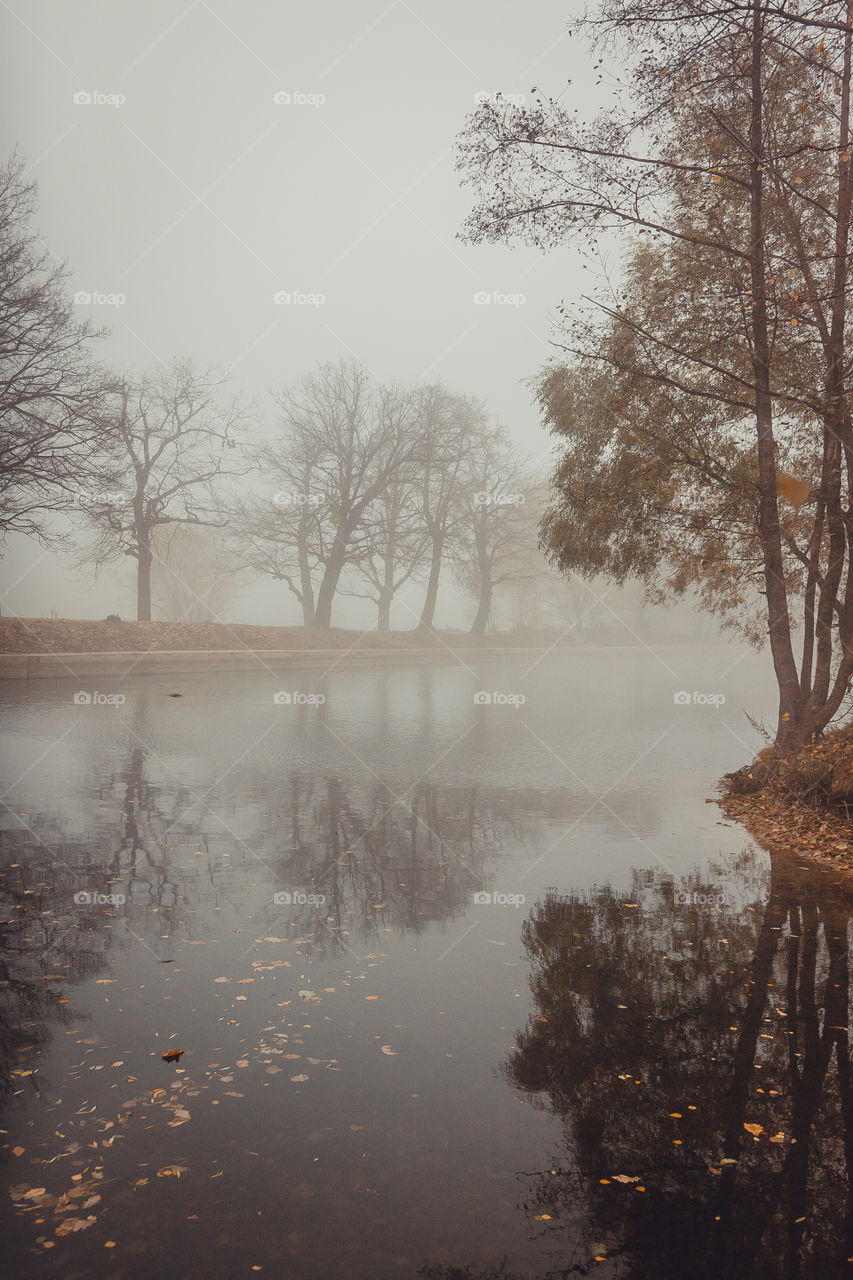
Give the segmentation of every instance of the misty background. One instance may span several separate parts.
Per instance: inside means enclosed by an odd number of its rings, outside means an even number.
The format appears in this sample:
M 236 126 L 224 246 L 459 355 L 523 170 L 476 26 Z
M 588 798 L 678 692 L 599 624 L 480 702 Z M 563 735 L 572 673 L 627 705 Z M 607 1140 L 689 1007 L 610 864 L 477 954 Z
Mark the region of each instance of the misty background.
M 565 4 L 543 0 L 519 22 L 517 5 L 377 2 L 271 6 L 261 3 L 44 3 L 4 5 L 0 18 L 9 63 L 3 86 L 3 150 L 20 152 L 40 189 L 39 227 L 52 252 L 71 267 L 70 288 L 93 299 L 77 305 L 110 333 L 94 354 L 117 371 L 133 375 L 177 355 L 220 365 L 256 404 L 261 434 L 272 433 L 277 416 L 270 391 L 298 382 L 320 362 L 356 358 L 381 383 L 435 383 L 482 401 L 544 477 L 550 469 L 551 445 L 525 382 L 556 352 L 549 339 L 560 302 L 578 304 L 605 263 L 584 260 L 577 252 L 464 246 L 455 238 L 472 200 L 455 173 L 454 140 L 480 96 L 498 93 L 525 100 L 538 84 L 568 105 L 604 104 L 615 86 L 601 82 L 584 47 L 571 37 Z M 24 617 L 134 615 L 134 566 L 130 560 L 99 575 L 26 537 L 12 536 L 2 566 L 6 610 Z M 287 625 L 300 623 L 298 604 L 282 585 L 246 574 L 220 611 L 225 619 Z M 441 589 L 437 625 L 468 628 L 474 605 L 446 576 Z M 371 626 L 375 615 L 367 602 L 342 597 L 335 603 L 335 625 Z M 655 629 L 694 630 L 687 607 L 655 619 Z M 601 621 L 620 611 L 621 593 L 610 588 Z M 637 591 L 627 591 L 624 612 L 639 627 Z M 392 626 L 412 626 L 411 614 L 395 612 Z

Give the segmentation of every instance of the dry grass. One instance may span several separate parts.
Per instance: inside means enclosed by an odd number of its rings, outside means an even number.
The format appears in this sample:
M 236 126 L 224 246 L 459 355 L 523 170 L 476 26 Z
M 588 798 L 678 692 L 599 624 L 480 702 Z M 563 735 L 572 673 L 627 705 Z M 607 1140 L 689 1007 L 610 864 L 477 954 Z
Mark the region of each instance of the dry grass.
M 204 651 L 249 649 L 258 650 L 340 650 L 356 647 L 369 650 L 430 648 L 448 645 L 454 649 L 550 645 L 556 637 L 545 633 L 501 633 L 479 636 L 456 632 L 427 633 L 410 630 L 380 633 L 333 628 L 329 630 L 216 623 L 184 623 L 123 621 L 114 623 L 92 620 L 0 618 L 0 652 L 37 654 L 45 653 L 138 652 L 155 650 Z

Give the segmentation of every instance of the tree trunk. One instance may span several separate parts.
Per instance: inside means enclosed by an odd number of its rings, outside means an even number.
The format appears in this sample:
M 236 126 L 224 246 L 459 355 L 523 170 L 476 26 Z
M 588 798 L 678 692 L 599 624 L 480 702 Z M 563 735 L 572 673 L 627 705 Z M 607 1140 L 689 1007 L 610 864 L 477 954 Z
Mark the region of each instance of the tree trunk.
M 312 628 L 316 626 L 316 618 L 313 597 L 313 593 L 302 596 L 301 604 L 303 615 L 303 628 Z
M 851 210 L 851 166 L 843 160 L 849 153 L 849 129 L 851 65 L 851 33 L 849 27 L 845 35 L 839 141 L 838 191 L 835 224 L 834 271 L 829 339 L 826 345 L 827 369 L 825 390 L 824 459 L 820 490 L 821 514 L 825 514 L 828 543 L 827 567 L 820 585 L 817 608 L 805 621 L 813 624 L 816 649 L 813 678 L 805 714 L 804 738 L 826 727 L 842 703 L 853 664 L 847 615 L 850 599 L 850 529 L 842 505 L 842 470 L 845 465 L 850 478 L 851 427 L 846 385 L 846 326 L 848 306 L 848 268 Z M 846 559 L 848 580 L 842 609 L 836 620 L 836 610 Z M 836 638 L 841 649 L 833 681 Z M 853 17 L 853 4 L 848 0 L 848 20 Z
M 481 635 L 485 634 L 491 609 L 492 589 L 490 580 L 484 579 L 481 586 L 478 608 L 474 621 L 470 630 L 470 634 Z
M 339 581 L 345 562 L 345 543 L 337 536 L 326 564 L 324 575 L 317 594 L 314 624 L 317 628 L 329 629 L 331 625 L 331 615 L 332 605 Z
M 443 551 L 443 538 L 437 538 L 433 544 L 432 555 L 425 599 L 418 625 L 418 630 L 431 630 L 433 626 L 439 586 Z
M 755 382 L 755 410 L 758 453 L 760 513 L 759 533 L 762 550 L 770 645 L 779 691 L 779 704 L 776 741 L 783 749 L 797 741 L 800 737 L 803 702 L 792 644 L 779 522 L 770 374 L 770 351 L 766 294 L 765 239 L 763 196 L 764 133 L 762 63 L 764 31 L 762 9 L 754 2 L 752 36 L 750 151 L 752 160 L 750 222 L 750 258 L 752 297 L 753 370 Z
M 300 546 L 299 553 L 299 561 L 301 596 L 300 601 L 303 613 L 303 627 L 308 628 L 315 626 L 315 608 L 313 584 L 307 558 Z
M 153 557 L 150 545 L 148 530 L 139 534 L 137 541 L 137 618 L 141 621 L 151 621 L 151 569 Z
M 378 609 L 377 630 L 381 632 L 386 632 L 390 630 L 390 612 L 393 601 L 393 592 L 384 586 L 380 591 L 378 602 Z

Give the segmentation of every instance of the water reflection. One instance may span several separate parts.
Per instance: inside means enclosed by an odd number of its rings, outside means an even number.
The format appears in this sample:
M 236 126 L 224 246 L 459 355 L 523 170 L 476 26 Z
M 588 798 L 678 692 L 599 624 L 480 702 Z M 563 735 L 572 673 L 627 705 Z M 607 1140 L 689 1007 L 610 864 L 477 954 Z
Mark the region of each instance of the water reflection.
M 70 986 L 101 975 L 114 949 L 141 946 L 158 963 L 174 963 L 185 947 L 215 936 L 224 928 L 216 912 L 236 911 L 244 928 L 260 937 L 271 932 L 300 941 L 302 956 L 338 957 L 375 946 L 383 934 L 420 935 L 431 925 L 460 919 L 470 908 L 473 893 L 491 888 L 503 858 L 535 846 L 545 822 L 563 817 L 572 804 L 568 793 L 505 789 L 476 783 L 439 785 L 424 779 L 401 795 L 377 777 L 353 781 L 294 770 L 281 785 L 268 775 L 265 788 L 252 779 L 242 789 L 231 780 L 226 804 L 219 796 L 215 810 L 139 744 L 131 741 L 123 759 L 90 788 L 91 827 L 87 838 L 69 836 L 59 805 L 18 815 L 7 809 L 0 837 L 0 994 L 4 1013 L 0 1057 L 0 1078 L 7 1090 L 19 1059 L 43 1045 L 49 1022 L 66 1020 Z
M 206 704 L 183 721 L 181 705 L 140 695 L 124 721 L 82 722 L 72 760 L 27 787 L 0 830 L 0 1071 L 10 1132 L 22 1145 L 9 1258 L 46 1276 L 96 1273 L 107 1236 L 118 1237 L 115 1274 L 236 1274 L 248 1257 L 278 1274 L 316 1280 L 326 1276 L 539 1279 L 588 1273 L 611 1277 L 832 1277 L 850 1272 L 853 1132 L 848 1040 L 848 931 L 853 899 L 813 873 L 751 852 L 709 863 L 708 856 L 741 836 L 715 826 L 716 812 L 665 792 L 657 756 L 611 787 L 630 762 L 599 753 L 601 805 L 580 781 L 588 762 L 558 744 L 579 775 L 552 766 L 565 785 L 531 786 L 553 779 L 520 720 L 446 724 L 426 693 L 438 687 L 420 672 L 424 705 L 415 727 L 393 697 L 367 721 L 360 711 L 275 723 L 241 721 L 237 746 L 214 737 L 222 709 Z M 35 1207 L 53 1232 L 77 1167 L 89 1184 L 89 1141 L 99 1143 L 97 1224 L 44 1253 L 34 1246 Z M 555 878 L 564 889 L 651 858 L 651 839 L 679 869 L 703 861 L 688 877 L 636 871 L 630 890 L 540 894 Z M 475 892 L 525 889 L 523 909 L 476 913 Z M 659 739 L 660 724 L 640 718 L 634 754 Z M 163 1042 L 188 1048 L 173 1076 L 160 1061 Z M 177 1161 L 192 1171 L 180 1184 L 155 1172 Z M 30 1183 L 47 1187 L 49 1203 L 20 1200 Z M 43 706 L 45 737 L 66 712 Z M 471 755 L 442 756 L 458 740 Z
M 850 1274 L 853 1255 L 853 1105 L 849 1049 L 849 936 L 853 897 L 821 886 L 817 874 L 776 858 L 766 893 L 755 896 L 747 859 L 731 882 L 740 904 L 711 907 L 717 896 L 712 884 L 678 885 L 639 876 L 631 894 L 549 895 L 522 926 L 536 1008 L 505 1065 L 507 1080 L 561 1116 L 565 1135 L 559 1161 L 531 1177 L 524 1205 L 532 1221 L 564 1254 L 553 1275 L 583 1273 L 598 1258 L 605 1274 L 642 1277 L 823 1277 Z

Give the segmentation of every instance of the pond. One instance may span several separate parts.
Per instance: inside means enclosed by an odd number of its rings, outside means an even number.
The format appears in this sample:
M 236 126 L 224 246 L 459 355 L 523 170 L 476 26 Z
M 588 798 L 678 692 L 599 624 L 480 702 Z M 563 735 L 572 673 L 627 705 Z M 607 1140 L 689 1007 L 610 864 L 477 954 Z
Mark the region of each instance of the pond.
M 853 1272 L 853 1094 L 848 1055 L 848 938 L 853 897 L 831 878 L 761 851 L 711 803 L 716 779 L 762 745 L 751 720 L 772 722 L 774 700 L 768 658 L 728 648 L 601 649 L 309 674 L 134 676 L 83 691 L 68 680 L 6 686 L 0 885 L 2 916 L 3 1255 L 16 1277 L 250 1277 L 472 1280 L 561 1277 L 841 1276 Z

